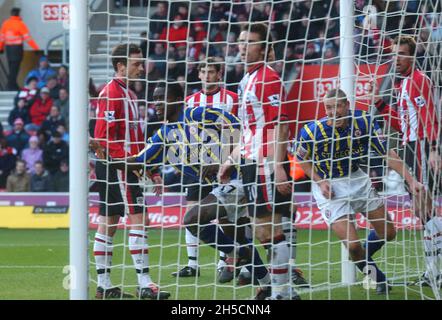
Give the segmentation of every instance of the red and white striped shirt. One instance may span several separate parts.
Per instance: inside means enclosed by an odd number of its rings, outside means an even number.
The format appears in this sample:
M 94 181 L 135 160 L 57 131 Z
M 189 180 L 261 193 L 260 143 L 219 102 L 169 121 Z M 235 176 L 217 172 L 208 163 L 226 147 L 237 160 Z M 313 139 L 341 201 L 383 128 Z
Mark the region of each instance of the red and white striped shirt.
M 397 100 L 397 110 L 390 107 L 381 100 L 378 101 L 376 106 L 383 115 L 387 122 L 389 121 L 394 129 L 402 133 L 403 144 L 410 142 L 427 139 L 430 142 L 435 141 L 439 135 L 439 122 L 433 101 L 431 80 L 421 71 L 416 69 L 398 83 L 395 88 L 398 95 Z
M 237 116 L 238 108 L 238 95 L 233 92 L 220 87 L 219 86 L 218 90 L 208 94 L 201 90 L 187 97 L 185 101 L 186 103 L 186 107 L 192 108 L 196 107 L 200 107 L 217 108 L 231 113 Z
M 280 78 L 276 71 L 272 68 L 263 64 L 259 64 L 246 73 L 239 86 L 240 97 L 238 116 L 241 120 L 243 128 L 241 153 L 244 158 L 258 161 L 273 154 L 273 141 L 275 124 L 281 121 L 288 120 L 288 114 L 285 91 Z
M 107 84 L 99 94 L 97 110 L 96 109 L 97 119 L 94 134 L 94 138 L 98 140 L 112 158 L 124 158 L 124 157 L 138 154 L 144 147 L 144 136 L 141 129 L 142 123 L 140 123 L 138 113 L 137 98 L 135 94 L 127 87 L 125 83 L 118 79 L 113 79 Z

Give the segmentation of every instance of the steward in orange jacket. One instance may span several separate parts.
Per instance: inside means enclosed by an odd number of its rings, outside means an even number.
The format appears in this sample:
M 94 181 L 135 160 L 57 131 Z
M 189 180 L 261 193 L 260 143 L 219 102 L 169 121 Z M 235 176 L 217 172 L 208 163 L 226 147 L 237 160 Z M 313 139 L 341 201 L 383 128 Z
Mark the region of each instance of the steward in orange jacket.
M 16 79 L 19 72 L 20 65 L 23 58 L 23 44 L 25 41 L 35 50 L 39 50 L 39 46 L 37 44 L 32 38 L 29 33 L 28 27 L 26 25 L 22 20 L 20 16 L 20 8 L 13 8 L 11 11 L 11 17 L 3 22 L 0 31 L 0 54 L 6 49 L 9 70 L 8 79 L 8 90 L 13 90 L 15 91 L 19 89 Z

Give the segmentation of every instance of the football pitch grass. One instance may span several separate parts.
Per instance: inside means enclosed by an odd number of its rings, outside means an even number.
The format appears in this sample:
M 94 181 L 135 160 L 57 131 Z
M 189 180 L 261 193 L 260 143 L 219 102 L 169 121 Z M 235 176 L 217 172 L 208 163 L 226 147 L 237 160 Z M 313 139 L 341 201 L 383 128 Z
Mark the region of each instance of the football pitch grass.
M 433 298 L 432 289 L 413 285 L 404 285 L 404 282 L 412 282 L 424 270 L 422 253 L 419 233 L 407 231 L 398 231 L 396 242 L 387 244 L 375 257 L 380 267 L 395 284 L 389 296 L 377 296 L 374 289 L 366 290 L 361 283 L 351 286 L 340 285 L 341 274 L 340 253 L 341 247 L 336 238 L 327 231 L 298 230 L 299 245 L 297 263 L 303 271 L 305 276 L 313 286 L 313 290 L 298 290 L 303 300 L 318 299 L 363 300 L 367 299 L 376 300 L 391 299 L 395 300 Z M 69 292 L 65 288 L 67 273 L 65 267 L 69 262 L 69 230 L 22 230 L 0 229 L 0 299 L 69 299 Z M 216 282 L 216 264 L 219 255 L 209 246 L 200 246 L 201 277 L 175 279 L 170 274 L 187 264 L 187 258 L 183 230 L 167 230 L 151 229 L 149 233 L 149 255 L 152 279 L 161 285 L 162 289 L 172 292 L 170 299 L 187 300 L 233 300 L 249 299 L 254 296 L 255 288 L 234 286 L 234 282 L 221 285 Z M 123 249 L 124 230 L 119 230 L 114 240 L 115 247 L 113 257 L 112 281 L 114 285 L 124 285 L 124 291 L 133 294 L 136 287 L 136 276 L 132 264 L 132 260 L 127 248 Z M 94 281 L 96 278 L 95 267 L 90 265 L 90 299 L 94 297 L 96 285 Z M 90 244 L 89 257 L 93 261 L 92 249 L 94 232 L 92 229 L 89 233 Z M 358 282 L 362 281 L 362 274 L 357 274 Z M 360 236 L 365 238 L 365 231 L 360 231 Z M 264 251 L 260 251 L 265 259 Z

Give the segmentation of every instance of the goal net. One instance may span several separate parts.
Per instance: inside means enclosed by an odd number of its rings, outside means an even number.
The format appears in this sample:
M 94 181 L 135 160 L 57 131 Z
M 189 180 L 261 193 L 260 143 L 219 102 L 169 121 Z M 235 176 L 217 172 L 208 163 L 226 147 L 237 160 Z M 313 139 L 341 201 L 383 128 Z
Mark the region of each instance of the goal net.
M 107 297 L 108 289 L 116 287 L 136 297 L 138 287 L 149 287 L 151 281 L 170 294 L 169 299 L 248 299 L 255 296 L 257 288 L 263 287 L 256 278 L 256 265 L 251 275 L 243 268 L 229 268 L 241 253 L 220 254 L 222 248 L 213 249 L 220 229 L 238 247 L 248 247 L 239 238 L 246 238 L 255 246 L 274 283 L 280 281 L 276 271 L 287 269 L 288 281 L 280 286 L 292 297 L 297 294 L 303 299 L 440 299 L 442 257 L 441 177 L 431 168 L 440 165 L 433 156 L 440 154 L 442 4 L 440 0 L 409 1 L 339 0 L 313 1 L 174 1 L 106 0 L 91 2 L 89 13 L 90 136 L 99 142 L 108 158 L 101 161 L 94 152 L 89 152 L 90 172 L 90 281 L 89 296 Z M 244 222 L 236 220 L 246 209 L 240 192 L 235 193 L 233 218 L 222 223 L 225 208 L 215 208 L 214 219 L 204 225 L 202 215 L 212 207 L 200 203 L 218 183 L 213 167 L 203 170 L 203 153 L 213 144 L 224 151 L 211 165 L 234 160 L 245 166 L 229 152 L 236 146 L 244 148 L 246 137 L 258 135 L 254 128 L 278 128 L 273 121 L 289 118 L 289 138 L 279 139 L 281 132 L 275 132 L 277 146 L 286 143 L 289 157 L 284 163 L 291 166 L 290 176 L 294 178 L 290 204 L 296 205 L 296 209 L 282 209 L 283 219 L 278 220 L 274 202 L 266 203 L 271 213 L 267 223 L 256 216 Z M 323 178 L 328 182 L 356 173 L 368 176 L 372 193 L 357 192 L 349 179 L 346 188 L 331 187 L 343 207 L 318 203 L 317 186 L 311 179 L 312 172 L 302 172 L 299 147 L 305 125 L 311 129 L 310 156 L 315 170 L 328 169 Z M 362 110 L 361 121 L 377 121 L 382 132 L 356 127 L 345 136 L 334 116 L 327 123 L 324 98 L 337 98 L 328 94 L 339 87 L 346 94 L 350 110 Z M 207 138 L 208 118 L 184 112 L 184 119 L 170 115 L 182 106 L 188 108 L 214 108 L 237 114 L 240 123 L 239 138 L 229 143 L 220 137 L 226 132 L 212 123 L 219 142 Z M 379 154 L 370 143 L 374 136 L 406 162 L 411 174 L 425 185 L 426 192 L 412 198 L 402 176 L 389 167 L 391 154 Z M 253 65 L 244 63 L 257 53 L 264 64 L 270 66 L 283 85 L 275 95 L 264 97 L 267 88 L 263 78 L 252 84 Z M 343 210 L 356 213 L 349 225 L 355 226 L 358 239 L 347 242 L 350 252 L 325 220 Z M 203 238 L 209 224 L 216 225 L 214 241 L 201 241 L 185 230 L 186 217 L 194 204 L 197 218 L 192 225 L 195 234 Z M 134 172 L 130 156 L 155 146 L 156 154 L 143 167 L 140 178 Z M 269 26 L 265 39 L 240 39 L 242 31 L 250 32 L 258 22 Z M 360 272 L 351 260 L 357 253 L 376 265 L 374 272 Z M 277 192 L 279 187 L 255 178 L 258 185 L 255 202 L 263 197 L 260 191 Z M 283 230 L 288 248 L 288 259 L 275 248 L 279 228 Z M 383 217 L 369 222 L 374 202 L 385 206 Z M 138 45 L 135 56 L 129 47 L 112 56 L 114 47 L 128 43 Z M 276 116 L 269 120 L 267 113 L 259 115 L 255 111 L 267 109 L 276 108 Z M 389 284 L 382 290 L 379 286 L 378 270 L 382 271 Z M 176 122 L 176 131 L 161 131 L 166 116 L 170 125 Z M 197 179 L 189 182 L 187 168 L 196 168 Z M 189 160 L 187 151 L 196 148 L 197 159 Z M 258 234 L 269 230 L 267 246 Z M 369 151 L 360 153 L 355 147 L 365 143 Z M 352 237 L 351 228 L 347 228 L 340 236 Z M 231 227 L 246 234 L 227 234 Z M 396 235 L 378 234 L 382 230 L 392 230 Z M 396 42 L 397 37 L 415 42 Z M 192 132 L 198 136 L 193 140 L 187 141 Z M 254 50 L 258 40 L 263 50 Z M 138 220 L 131 217 L 135 214 L 144 216 Z M 178 107 L 170 102 L 179 98 Z M 158 104 L 167 109 L 157 112 Z M 172 162 L 170 153 L 179 155 Z M 205 179 L 211 169 L 212 179 Z M 104 288 L 101 296 L 96 287 Z M 256 94 L 256 86 L 264 88 Z

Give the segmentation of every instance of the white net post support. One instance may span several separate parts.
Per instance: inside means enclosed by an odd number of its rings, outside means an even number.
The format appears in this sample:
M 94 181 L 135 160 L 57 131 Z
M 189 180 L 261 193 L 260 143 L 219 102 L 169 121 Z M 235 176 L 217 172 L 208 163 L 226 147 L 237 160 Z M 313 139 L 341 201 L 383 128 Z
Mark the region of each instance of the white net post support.
M 88 300 L 88 294 L 88 194 L 88 115 L 87 111 L 88 103 L 88 54 L 87 50 L 88 42 L 88 0 L 70 0 L 70 7 L 70 61 L 71 68 L 70 73 L 70 155 L 69 161 L 72 165 L 70 171 L 70 198 L 69 202 L 70 210 L 69 246 L 70 276 L 70 300 Z
M 355 107 L 355 86 L 354 88 L 355 78 L 354 64 L 353 39 L 354 37 L 353 32 L 354 18 L 353 1 L 340 1 L 340 60 L 339 81 L 342 89 L 346 93 L 352 109 Z M 347 248 L 342 243 L 341 252 L 341 279 L 343 284 L 352 284 L 356 282 L 356 268 L 353 262 L 350 261 Z

